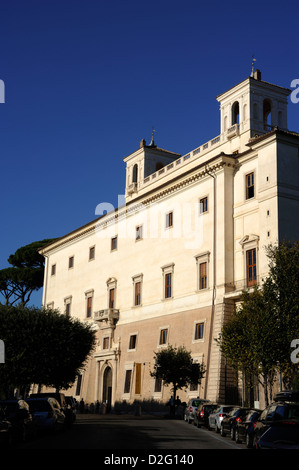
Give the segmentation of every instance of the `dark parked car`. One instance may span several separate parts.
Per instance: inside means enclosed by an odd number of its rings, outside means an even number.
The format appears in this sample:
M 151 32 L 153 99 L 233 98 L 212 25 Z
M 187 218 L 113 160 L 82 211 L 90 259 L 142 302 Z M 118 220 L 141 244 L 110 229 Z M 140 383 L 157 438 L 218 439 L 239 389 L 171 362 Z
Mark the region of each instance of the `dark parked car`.
M 299 422 L 282 421 L 274 424 L 260 437 L 256 444 L 256 449 L 295 449 L 299 450 Z
M 3 410 L 6 418 L 12 425 L 13 441 L 21 441 L 25 442 L 28 437 L 32 437 L 35 433 L 35 427 L 33 421 L 32 414 L 30 413 L 29 406 L 27 402 L 23 400 L 12 399 L 10 400 L 1 401 L 0 403 Z
M 248 449 L 253 447 L 253 434 L 257 420 L 261 414 L 261 410 L 257 410 L 253 409 L 248 412 L 244 419 L 236 424 L 236 428 L 235 437 L 236 442 L 239 443 L 245 442 Z
M 299 421 L 299 403 L 295 403 L 282 401 L 280 402 L 275 402 L 270 405 L 265 409 L 262 412 L 256 423 L 254 431 L 253 440 L 253 445 L 256 446 L 256 444 L 261 437 L 269 428 L 282 422 L 287 422 L 291 423 L 295 426 Z
M 199 427 L 203 426 L 208 427 L 208 421 L 209 415 L 219 407 L 219 403 L 201 403 L 198 407 L 194 415 L 194 425 L 198 427 Z
M 13 439 L 13 432 L 11 423 L 8 421 L 3 410 L 0 405 L 0 449 L 3 448 L 7 449 L 12 447 Z
M 62 408 L 56 399 L 51 397 L 46 397 L 44 398 L 29 398 L 27 401 L 33 416 L 34 424 L 41 430 L 48 430 L 56 432 L 63 430 L 65 427 L 66 422 L 66 418 Z
M 284 401 L 291 402 L 295 402 L 299 403 L 299 393 L 298 391 L 286 390 L 285 391 L 281 391 L 276 394 L 274 398 L 274 402 L 280 402 Z
M 224 417 L 221 423 L 220 432 L 221 436 L 225 437 L 227 435 L 225 434 L 230 434 L 231 439 L 234 440 L 235 436 L 236 424 L 244 419 L 249 410 L 249 408 L 238 407 L 234 407 L 228 414 L 226 417 Z
M 66 421 L 66 426 L 72 425 L 75 420 L 76 414 L 75 416 L 75 411 L 67 402 L 65 395 L 62 393 L 48 392 L 50 393 L 44 392 L 46 393 L 35 393 L 30 395 L 30 398 L 53 398 L 57 400 L 61 407 L 65 415 Z

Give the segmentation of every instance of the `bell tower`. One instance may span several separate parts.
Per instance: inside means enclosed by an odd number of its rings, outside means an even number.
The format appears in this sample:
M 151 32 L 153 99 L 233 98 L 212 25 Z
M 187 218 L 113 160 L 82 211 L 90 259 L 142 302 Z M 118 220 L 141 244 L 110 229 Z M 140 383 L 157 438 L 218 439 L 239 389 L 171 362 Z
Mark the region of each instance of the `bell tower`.
M 279 127 L 283 130 L 287 130 L 287 98 L 291 90 L 266 82 L 261 79 L 261 72 L 253 68 L 250 77 L 249 77 L 226 92 L 218 96 L 217 99 L 220 104 L 220 121 L 221 133 L 228 138 L 241 134 L 249 131 L 250 137 L 268 132 L 275 127 Z

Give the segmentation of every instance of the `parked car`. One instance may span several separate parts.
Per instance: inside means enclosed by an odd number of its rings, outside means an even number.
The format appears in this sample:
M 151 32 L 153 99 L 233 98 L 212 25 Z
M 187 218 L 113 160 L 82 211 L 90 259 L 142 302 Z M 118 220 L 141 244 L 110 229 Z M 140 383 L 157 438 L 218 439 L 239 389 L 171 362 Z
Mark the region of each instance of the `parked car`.
M 31 398 L 26 400 L 29 405 L 30 412 L 32 413 L 34 422 L 37 427 L 44 430 L 58 431 L 64 429 L 66 422 L 66 418 L 64 413 L 60 405 L 56 399 L 51 397 L 47 397 L 43 398 Z
M 193 422 L 194 418 L 194 415 L 196 411 L 198 406 L 202 403 L 205 403 L 209 401 L 207 400 L 206 400 L 198 398 L 194 399 L 189 400 L 184 412 L 184 420 L 188 422 L 189 423 Z
M 259 439 L 256 444 L 256 449 L 295 449 L 299 450 L 299 423 L 294 422 L 287 421 L 281 421 L 274 424 L 270 427 L 262 435 Z
M 35 433 L 35 426 L 33 420 L 32 414 L 30 413 L 29 406 L 27 402 L 23 400 L 12 399 L 10 400 L 1 401 L 0 404 L 4 412 L 6 419 L 12 424 L 13 441 L 21 441 L 25 442 L 28 437 L 32 437 Z
M 209 415 L 208 424 L 208 429 L 210 430 L 214 429 L 218 434 L 220 431 L 221 423 L 223 419 L 234 407 L 233 405 L 219 405 L 217 409 L 212 413 Z
M 264 409 L 261 414 L 256 423 L 253 436 L 253 445 L 256 446 L 257 442 L 266 431 L 271 427 L 280 423 L 284 422 L 288 422 L 294 424 L 294 425 L 299 422 L 299 402 L 290 402 L 282 401 L 280 402 L 274 402 Z
M 274 398 L 274 402 L 281 402 L 283 401 L 299 403 L 299 393 L 298 391 L 286 390 L 285 391 L 281 391 L 276 394 Z
M 68 426 L 72 424 L 75 420 L 75 411 L 67 402 L 65 395 L 62 393 L 49 392 L 45 392 L 43 393 L 35 393 L 30 395 L 30 398 L 41 398 L 50 397 L 56 399 L 60 405 L 65 415 L 66 421 L 66 426 Z
M 249 410 L 249 408 L 238 407 L 234 407 L 228 414 L 227 416 L 223 418 L 221 423 L 220 432 L 221 436 L 225 437 L 227 435 L 225 434 L 230 434 L 231 439 L 234 440 L 235 438 L 236 424 L 244 419 Z
M 212 403 L 206 402 L 208 403 L 201 403 L 198 407 L 194 415 L 194 420 L 193 422 L 195 426 L 199 427 L 203 426 L 208 427 L 208 421 L 209 415 L 219 407 L 218 403 Z
M 247 414 L 244 419 L 244 420 L 237 422 L 236 427 L 235 439 L 237 443 L 245 442 L 248 449 L 253 447 L 253 434 L 257 420 L 261 414 L 261 410 L 251 409 Z
M 12 447 L 13 439 L 13 434 L 12 425 L 7 419 L 3 410 L 1 406 L 0 407 L 0 449 L 3 448 L 10 448 Z

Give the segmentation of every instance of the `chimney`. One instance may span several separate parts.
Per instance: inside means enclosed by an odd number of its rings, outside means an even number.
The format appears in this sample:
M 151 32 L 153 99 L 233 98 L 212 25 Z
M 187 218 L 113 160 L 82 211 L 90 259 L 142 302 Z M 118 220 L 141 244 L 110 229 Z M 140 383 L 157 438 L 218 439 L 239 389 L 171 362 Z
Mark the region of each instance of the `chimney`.
M 257 69 L 254 71 L 254 73 L 253 78 L 257 80 L 261 80 L 261 71 Z

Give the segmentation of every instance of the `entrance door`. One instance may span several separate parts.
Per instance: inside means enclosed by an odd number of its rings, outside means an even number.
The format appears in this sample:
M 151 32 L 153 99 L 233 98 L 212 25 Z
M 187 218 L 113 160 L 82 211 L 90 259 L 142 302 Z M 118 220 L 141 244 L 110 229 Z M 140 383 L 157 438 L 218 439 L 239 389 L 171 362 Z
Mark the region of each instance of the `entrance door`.
M 107 367 L 104 372 L 103 379 L 103 403 L 106 403 L 107 407 L 107 411 L 108 413 L 111 409 L 112 393 L 112 371 L 110 367 Z

